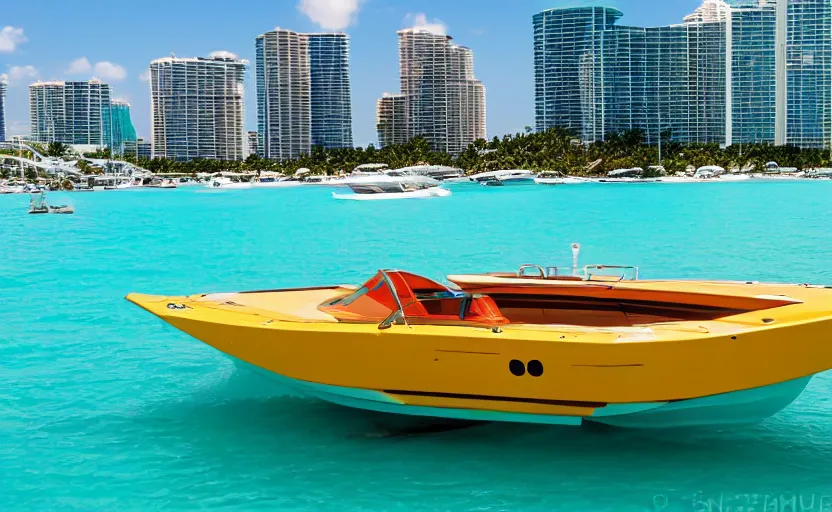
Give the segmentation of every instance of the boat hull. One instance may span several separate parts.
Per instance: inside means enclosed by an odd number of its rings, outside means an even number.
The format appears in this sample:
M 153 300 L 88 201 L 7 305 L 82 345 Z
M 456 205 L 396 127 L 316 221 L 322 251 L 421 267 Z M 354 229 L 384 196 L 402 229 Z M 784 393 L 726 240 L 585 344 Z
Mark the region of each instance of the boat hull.
M 584 184 L 590 182 L 587 179 L 570 177 L 563 178 L 535 178 L 534 182 L 539 185 L 559 185 L 580 184 Z
M 742 283 L 699 283 L 642 281 L 615 285 L 568 283 L 564 293 L 583 287 L 582 298 L 597 294 L 619 301 L 636 301 L 635 294 L 650 294 L 653 305 L 657 293 L 668 294 L 679 288 L 696 290 L 697 295 L 672 295 L 673 303 L 682 308 L 685 300 L 715 300 L 730 311 L 750 310 L 714 319 L 662 322 L 647 326 L 588 327 L 572 325 L 463 325 L 455 323 L 390 325 L 381 330 L 376 323 L 341 321 L 317 306 L 351 294 L 355 288 L 339 287 L 174 297 L 130 295 L 128 299 L 177 328 L 232 357 L 255 366 L 322 399 L 350 407 L 402 414 L 471 420 L 563 424 L 577 424 L 588 421 L 638 428 L 749 423 L 770 416 L 792 402 L 812 376 L 832 368 L 830 290 L 815 287 Z M 771 310 L 753 310 L 758 301 L 772 302 Z M 499 288 L 482 293 L 498 297 Z M 459 275 L 449 280 L 461 284 Z
M 391 414 L 460 420 L 576 426 L 586 423 L 599 423 L 622 428 L 651 429 L 744 425 L 758 423 L 776 414 L 791 404 L 803 391 L 812 377 L 806 377 L 778 384 L 684 401 L 625 404 L 610 406 L 586 416 L 572 416 L 508 412 L 471 408 L 412 406 L 392 398 L 387 394 L 378 391 L 327 385 L 288 378 L 231 357 L 237 367 L 246 371 L 253 371 L 283 385 L 291 388 L 298 393 L 344 407 Z
M 422 199 L 451 196 L 451 192 L 449 190 L 436 187 L 437 188 L 426 189 L 407 192 L 384 193 L 364 194 L 351 193 L 341 194 L 333 191 L 333 198 L 341 200 L 354 200 L 358 201 L 381 200 L 412 199 Z

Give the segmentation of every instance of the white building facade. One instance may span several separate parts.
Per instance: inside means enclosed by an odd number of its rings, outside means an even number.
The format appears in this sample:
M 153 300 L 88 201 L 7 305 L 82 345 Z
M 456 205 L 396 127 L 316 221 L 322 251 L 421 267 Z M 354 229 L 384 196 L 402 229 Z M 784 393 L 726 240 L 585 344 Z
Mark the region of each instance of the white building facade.
M 151 138 L 153 158 L 166 158 L 179 161 L 187 161 L 199 158 L 222 160 L 243 160 L 247 152 L 245 121 L 244 75 L 248 62 L 229 55 L 204 58 L 163 58 L 152 61 L 150 65 L 151 111 Z

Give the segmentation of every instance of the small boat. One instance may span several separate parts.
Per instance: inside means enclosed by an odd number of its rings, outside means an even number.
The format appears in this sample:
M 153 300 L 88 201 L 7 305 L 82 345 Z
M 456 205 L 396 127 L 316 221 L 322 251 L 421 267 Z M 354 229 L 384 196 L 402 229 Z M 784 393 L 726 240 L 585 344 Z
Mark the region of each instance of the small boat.
M 534 180 L 535 183 L 541 185 L 558 185 L 581 184 L 590 183 L 589 179 L 563 175 L 560 173 L 540 173 Z
M 30 195 L 29 214 L 74 214 L 74 207 L 70 205 L 64 205 L 52 206 L 47 203 L 45 192 L 41 191 L 31 192 Z
M 749 174 L 741 173 L 724 173 L 726 174 L 719 175 L 717 179 L 720 181 L 732 182 L 737 181 L 744 181 L 748 180 L 752 178 Z
M 333 192 L 333 198 L 341 200 L 384 200 L 446 197 L 451 195 L 451 191 L 439 187 L 437 181 L 430 178 L 416 176 L 399 178 L 389 177 L 385 179 L 376 178 L 372 181 L 348 184 L 353 193 L 345 194 Z
M 638 268 L 600 265 L 577 266 L 577 244 L 573 246 L 573 267 L 522 266 L 511 272 L 448 276 L 448 285 L 404 271 L 381 270 L 358 287 L 345 285 L 172 297 L 131 294 L 126 299 L 232 358 L 238 364 L 254 368 L 309 395 L 344 406 L 386 413 L 467 420 L 576 425 L 586 422 L 633 428 L 737 425 L 757 422 L 778 412 L 797 398 L 814 375 L 832 369 L 829 334 L 832 330 L 832 286 L 700 280 L 640 280 Z
M 724 168 L 720 166 L 714 165 L 705 165 L 707 166 L 702 166 L 697 169 L 694 174 L 694 178 L 701 179 L 709 179 L 720 176 L 726 172 Z
M 173 180 L 169 179 L 160 179 L 156 178 L 151 181 L 146 187 L 150 188 L 169 189 L 173 189 L 178 188 L 176 184 Z
M 599 183 L 649 183 L 658 182 L 661 178 L 643 178 L 644 170 L 639 167 L 632 167 L 634 168 L 618 169 L 609 172 L 607 176 L 598 180 Z
M 472 175 L 470 179 L 483 185 L 488 186 L 526 185 L 535 184 L 535 179 L 536 175 L 533 171 L 523 170 L 501 170 L 497 171 L 485 172 Z
M 235 180 L 226 176 L 217 176 L 208 181 L 208 182 L 205 186 L 211 189 L 247 189 L 252 187 L 252 183 Z
M 690 176 L 683 175 L 681 176 L 677 175 L 675 176 L 665 176 L 658 178 L 658 182 L 663 183 L 700 183 L 704 181 L 704 180 Z
M 281 177 L 262 177 L 253 179 L 250 183 L 251 187 L 258 188 L 283 188 L 287 187 L 298 186 L 302 184 L 300 180 L 296 179 Z
M 458 168 L 440 165 L 419 164 L 412 166 L 404 167 L 393 170 L 386 170 L 385 173 L 392 176 L 426 176 L 445 183 L 449 180 L 456 180 L 464 177 L 464 171 Z

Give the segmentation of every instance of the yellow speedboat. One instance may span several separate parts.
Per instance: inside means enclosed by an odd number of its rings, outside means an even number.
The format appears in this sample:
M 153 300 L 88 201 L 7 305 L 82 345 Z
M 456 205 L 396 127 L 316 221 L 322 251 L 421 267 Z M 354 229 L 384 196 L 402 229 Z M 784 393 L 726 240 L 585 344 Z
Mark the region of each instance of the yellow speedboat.
M 132 294 L 126 298 L 181 330 L 227 354 L 322 399 L 347 406 L 383 412 L 457 419 L 578 425 L 585 420 L 619 426 L 648 428 L 749 423 L 768 417 L 793 402 L 813 376 L 832 367 L 832 290 L 821 286 L 699 281 L 642 281 L 609 274 L 610 267 L 586 267 L 582 275 L 537 267 L 526 266 L 516 273 L 448 276 L 451 287 L 403 271 L 381 271 L 359 288 L 347 286 L 167 297 Z

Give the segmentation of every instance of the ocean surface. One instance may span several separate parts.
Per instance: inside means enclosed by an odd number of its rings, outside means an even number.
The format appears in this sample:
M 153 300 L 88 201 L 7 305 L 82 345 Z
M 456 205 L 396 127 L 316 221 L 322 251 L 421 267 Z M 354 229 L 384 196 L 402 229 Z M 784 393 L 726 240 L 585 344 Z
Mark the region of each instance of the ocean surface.
M 657 431 L 494 424 L 449 432 L 402 436 L 379 415 L 344 409 L 296 394 L 251 371 L 238 369 L 224 356 L 123 300 L 128 292 L 180 294 L 361 282 L 380 268 L 404 268 L 436 278 L 455 272 L 513 270 L 523 263 L 571 264 L 571 242 L 582 243 L 581 262 L 640 265 L 642 277 L 718 278 L 832 284 L 832 181 L 697 184 L 597 184 L 572 186 L 456 189 L 450 198 L 401 201 L 335 201 L 327 188 L 213 191 L 200 188 L 49 194 L 50 202 L 75 204 L 75 216 L 27 215 L 26 195 L 0 196 L 0 511 L 131 510 L 452 511 L 832 511 L 832 374 L 818 375 L 794 405 L 762 424 L 740 428 Z

